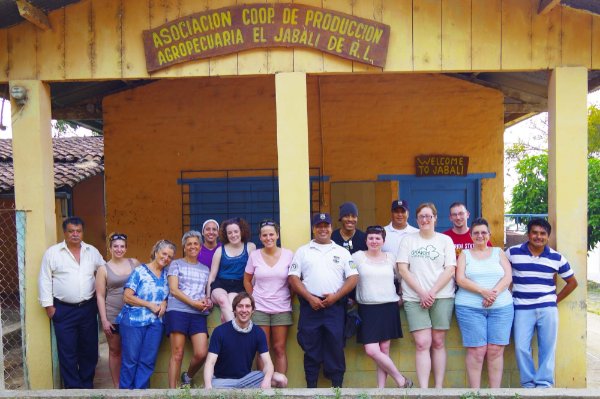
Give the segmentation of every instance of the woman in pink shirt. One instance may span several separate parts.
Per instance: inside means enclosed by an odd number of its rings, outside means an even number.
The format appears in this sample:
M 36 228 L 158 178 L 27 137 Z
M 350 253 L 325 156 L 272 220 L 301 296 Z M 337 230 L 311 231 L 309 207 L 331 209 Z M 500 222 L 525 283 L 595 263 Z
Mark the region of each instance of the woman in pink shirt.
M 274 221 L 269 219 L 261 222 L 259 229 L 259 236 L 264 248 L 250 253 L 244 276 L 244 286 L 247 292 L 255 298 L 256 310 L 252 318 L 253 323 L 261 327 L 266 335 L 269 348 L 273 348 L 275 371 L 283 374 L 287 373 L 287 356 L 285 351 L 288 328 L 293 323 L 292 319 L 291 296 L 287 280 L 289 267 L 293 257 L 292 251 L 276 246 L 279 238 L 279 225 Z M 263 367 L 259 359 L 259 368 Z

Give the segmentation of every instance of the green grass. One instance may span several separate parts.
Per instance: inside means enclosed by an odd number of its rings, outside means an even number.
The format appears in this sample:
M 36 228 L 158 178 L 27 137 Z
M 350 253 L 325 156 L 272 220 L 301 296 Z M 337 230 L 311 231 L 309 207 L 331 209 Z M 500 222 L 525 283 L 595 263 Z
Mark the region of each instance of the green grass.
M 587 284 L 588 293 L 587 304 L 587 311 L 595 314 L 600 315 L 600 284 L 592 281 L 588 281 Z

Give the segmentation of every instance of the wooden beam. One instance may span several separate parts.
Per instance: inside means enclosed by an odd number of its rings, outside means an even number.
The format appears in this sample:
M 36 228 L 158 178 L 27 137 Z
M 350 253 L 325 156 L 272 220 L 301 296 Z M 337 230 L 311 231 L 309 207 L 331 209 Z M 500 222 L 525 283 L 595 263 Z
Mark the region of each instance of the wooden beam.
M 47 30 L 51 28 L 47 15 L 41 10 L 27 1 L 28 0 L 16 0 L 19 12 L 22 17 L 39 28 L 43 30 Z
M 506 85 L 499 81 L 495 81 L 489 76 L 484 79 L 477 78 L 475 75 L 453 74 L 447 74 L 447 76 L 451 76 L 459 79 L 464 80 L 486 87 L 492 88 L 500 91 L 507 97 L 526 103 L 544 103 L 547 99 L 538 93 L 534 93 Z
M 506 115 L 507 114 L 518 114 L 535 113 L 546 112 L 548 107 L 546 103 L 509 103 L 504 105 Z
M 567 7 L 597 15 L 600 15 L 600 2 L 597 0 L 562 0 L 562 4 Z
M 561 0 L 540 0 L 538 8 L 538 14 L 542 15 L 547 13 L 551 11 L 554 7 L 560 4 Z
M 538 114 L 536 113 L 529 113 L 527 114 L 505 114 L 504 119 L 504 123 L 505 129 L 510 127 L 516 124 L 526 120 Z
M 102 120 L 103 118 L 102 111 L 101 107 L 99 107 L 91 103 L 89 104 L 83 104 L 70 106 L 62 108 L 52 107 L 52 118 L 58 120 Z

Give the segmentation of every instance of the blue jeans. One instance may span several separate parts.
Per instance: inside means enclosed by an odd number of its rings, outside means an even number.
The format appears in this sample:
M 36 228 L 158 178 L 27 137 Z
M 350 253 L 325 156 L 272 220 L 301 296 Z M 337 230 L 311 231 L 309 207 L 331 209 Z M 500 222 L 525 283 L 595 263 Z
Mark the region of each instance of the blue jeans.
M 119 388 L 126 389 L 148 389 L 150 378 L 154 370 L 156 359 L 163 334 L 163 324 L 158 320 L 149 325 L 140 327 L 134 327 L 129 325 L 122 321 L 120 325 L 120 331 L 122 346 L 122 360 L 120 374 Z
M 520 375 L 520 382 L 522 387 L 527 388 L 545 388 L 552 387 L 554 382 L 555 355 L 558 327 L 558 312 L 557 307 L 543 307 L 545 308 L 527 309 L 515 309 L 514 322 L 514 327 L 515 353 Z M 536 372 L 532 355 L 531 344 L 534 331 L 536 331 L 538 347 L 538 368 Z

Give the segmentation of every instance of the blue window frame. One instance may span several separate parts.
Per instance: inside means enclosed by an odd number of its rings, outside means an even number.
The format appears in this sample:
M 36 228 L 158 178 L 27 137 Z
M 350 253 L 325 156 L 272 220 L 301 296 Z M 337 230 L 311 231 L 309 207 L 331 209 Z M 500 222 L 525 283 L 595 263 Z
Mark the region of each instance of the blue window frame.
M 205 220 L 213 218 L 221 222 L 229 218 L 238 217 L 245 219 L 250 224 L 251 234 L 251 239 L 257 246 L 261 246 L 257 232 L 260 221 L 269 218 L 279 222 L 279 195 L 278 178 L 274 169 L 265 170 L 195 171 L 183 171 L 178 182 L 182 187 L 182 230 L 194 229 L 200 231 L 202 224 Z M 326 179 L 321 176 L 319 168 L 311 168 L 311 173 L 316 174 L 310 177 L 311 193 L 311 210 L 316 212 L 320 211 L 320 203 L 321 183 Z M 219 173 L 220 177 L 195 177 L 198 176 L 214 176 Z

